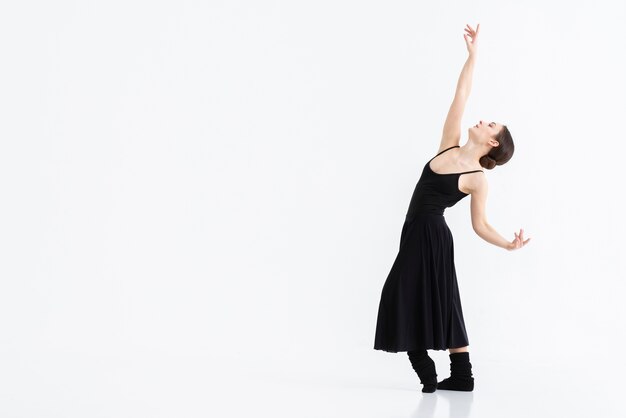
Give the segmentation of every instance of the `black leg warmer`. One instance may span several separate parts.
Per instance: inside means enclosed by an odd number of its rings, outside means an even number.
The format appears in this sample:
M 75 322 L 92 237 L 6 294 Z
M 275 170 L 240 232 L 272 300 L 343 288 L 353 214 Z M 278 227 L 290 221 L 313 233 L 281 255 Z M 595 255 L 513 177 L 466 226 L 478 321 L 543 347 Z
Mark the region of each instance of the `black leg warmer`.
M 437 384 L 437 389 L 461 391 L 472 391 L 474 387 L 474 378 L 472 377 L 471 366 L 469 359 L 469 352 L 458 352 L 449 354 L 451 362 L 450 366 L 451 372 L 451 376 L 445 379 Z
M 407 353 L 413 368 L 419 377 L 420 381 L 423 385 L 422 392 L 433 393 L 437 387 L 437 376 L 434 362 L 428 355 L 427 351 L 422 349 L 408 351 Z

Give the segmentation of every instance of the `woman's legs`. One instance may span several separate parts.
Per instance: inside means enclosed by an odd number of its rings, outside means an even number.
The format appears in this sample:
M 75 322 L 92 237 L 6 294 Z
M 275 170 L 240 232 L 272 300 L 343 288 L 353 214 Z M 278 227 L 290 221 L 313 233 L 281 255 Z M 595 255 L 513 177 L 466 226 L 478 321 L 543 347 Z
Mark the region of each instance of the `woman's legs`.
M 451 353 L 464 352 L 468 352 L 469 350 L 469 346 L 464 346 L 466 347 L 453 348 L 449 348 L 449 352 Z

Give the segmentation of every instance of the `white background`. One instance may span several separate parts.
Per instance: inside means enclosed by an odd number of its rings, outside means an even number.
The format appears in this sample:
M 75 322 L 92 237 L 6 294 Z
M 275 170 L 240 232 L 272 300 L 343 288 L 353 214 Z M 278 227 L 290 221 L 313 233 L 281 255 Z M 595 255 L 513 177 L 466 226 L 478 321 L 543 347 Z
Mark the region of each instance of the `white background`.
M 0 8 L 0 195 L 0 415 L 4 417 L 115 417 L 296 416 L 301 417 L 618 416 L 624 336 L 623 212 L 626 6 L 618 1 L 560 2 L 261 1 L 125 1 L 4 2 Z M 481 23 L 472 89 L 463 120 L 462 145 L 467 139 L 467 129 L 481 119 L 507 124 L 517 147 L 511 162 L 488 172 L 489 190 L 487 220 L 508 240 L 521 227 L 532 241 L 522 249 L 511 253 L 482 241 L 471 229 L 468 197 L 445 213 L 454 236 L 456 264 L 476 385 L 473 393 L 438 392 L 424 395 L 406 356 L 373 350 L 379 295 L 398 250 L 401 228 L 413 189 L 424 165 L 438 150 L 442 127 L 467 53 L 462 28 Z M 431 352 L 441 380 L 449 375 L 448 352 Z

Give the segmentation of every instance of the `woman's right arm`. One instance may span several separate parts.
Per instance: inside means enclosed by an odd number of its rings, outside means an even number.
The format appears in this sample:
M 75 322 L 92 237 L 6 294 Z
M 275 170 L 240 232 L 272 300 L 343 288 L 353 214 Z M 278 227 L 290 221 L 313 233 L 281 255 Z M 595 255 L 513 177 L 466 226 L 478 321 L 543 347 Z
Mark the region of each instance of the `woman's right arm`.
M 442 135 L 440 142 L 439 152 L 453 146 L 458 146 L 461 138 L 461 122 L 465 107 L 471 90 L 473 71 L 475 64 L 475 59 L 473 55 L 469 55 L 464 65 L 458 80 L 455 95 L 449 109 L 444 125 Z
M 453 146 L 458 146 L 461 138 L 461 122 L 465 107 L 471 91 L 473 74 L 475 65 L 477 46 L 477 38 L 479 30 L 479 24 L 476 30 L 467 25 L 464 36 L 468 51 L 468 56 L 457 81 L 455 93 L 452 103 L 449 108 L 444 124 L 442 135 L 440 142 L 439 152 Z M 468 37 L 472 39 L 470 43 Z

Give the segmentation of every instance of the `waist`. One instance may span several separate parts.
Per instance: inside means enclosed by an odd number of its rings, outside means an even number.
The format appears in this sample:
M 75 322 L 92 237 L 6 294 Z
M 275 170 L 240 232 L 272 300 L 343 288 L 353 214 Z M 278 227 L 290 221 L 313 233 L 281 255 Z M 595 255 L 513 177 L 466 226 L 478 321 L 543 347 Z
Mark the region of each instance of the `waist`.
M 445 217 L 443 213 L 431 212 L 412 212 L 414 213 L 406 214 L 404 219 L 409 220 L 420 218 L 431 218 L 435 219 L 444 220 L 445 222 Z

